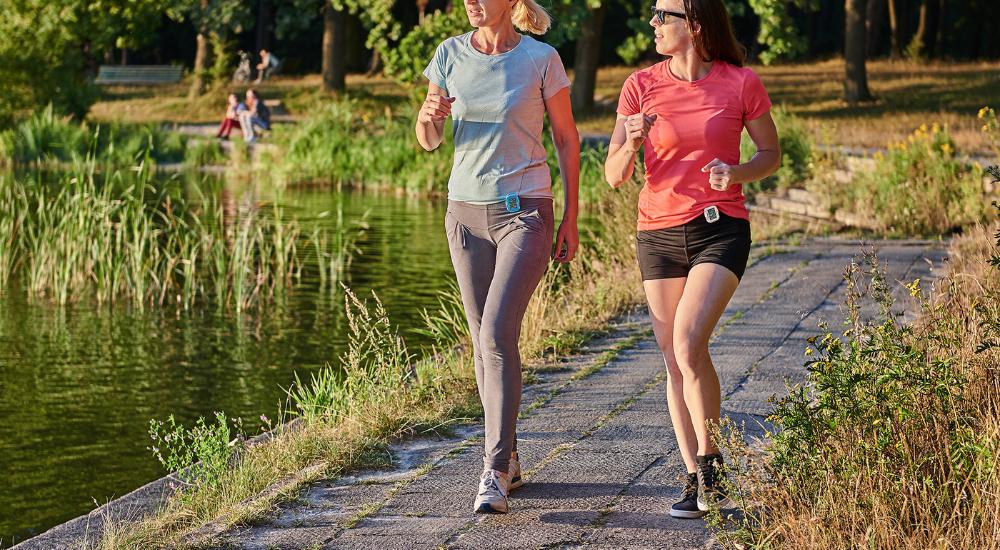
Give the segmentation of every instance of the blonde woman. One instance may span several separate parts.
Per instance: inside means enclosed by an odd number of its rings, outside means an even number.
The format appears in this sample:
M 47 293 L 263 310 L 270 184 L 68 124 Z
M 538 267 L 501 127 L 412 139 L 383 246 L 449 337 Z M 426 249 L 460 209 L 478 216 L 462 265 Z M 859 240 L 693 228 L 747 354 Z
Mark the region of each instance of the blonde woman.
M 750 221 L 740 184 L 765 178 L 778 168 L 781 157 L 767 93 L 756 73 L 744 66 L 744 49 L 737 43 L 723 0 L 656 0 L 650 21 L 657 52 L 666 58 L 659 63 L 631 74 L 623 86 L 605 168 L 607 182 L 616 188 L 631 177 L 638 149 L 644 149 L 645 182 L 638 201 L 637 255 L 654 331 L 668 371 L 667 402 L 678 444 L 688 475 L 683 495 L 670 511 L 671 517 L 696 518 L 703 516 L 711 503 L 723 508 L 730 504 L 720 480 L 721 453 L 710 436 L 709 425 L 720 419 L 721 390 L 709 351 L 708 340 L 745 271 L 751 244 Z M 746 163 L 740 163 L 740 138 L 745 128 L 757 149 Z
M 445 119 L 452 116 L 455 154 L 448 187 L 449 206 L 444 225 L 473 343 L 476 378 L 485 418 L 484 467 L 473 509 L 479 513 L 507 513 L 509 490 L 522 484 L 515 434 L 522 384 L 518 343 L 523 316 L 531 296 L 552 258 L 563 263 L 571 261 L 578 247 L 577 198 L 579 168 L 579 137 L 570 108 L 569 81 L 555 49 L 516 30 L 541 35 L 550 27 L 550 16 L 532 0 L 466 0 L 464 5 L 473 31 L 441 42 L 423 74 L 429 79 L 428 92 L 417 118 L 416 135 L 421 146 L 430 151 L 442 144 Z M 565 206 L 553 249 L 553 196 L 542 135 L 544 116 L 548 114 L 563 180 Z

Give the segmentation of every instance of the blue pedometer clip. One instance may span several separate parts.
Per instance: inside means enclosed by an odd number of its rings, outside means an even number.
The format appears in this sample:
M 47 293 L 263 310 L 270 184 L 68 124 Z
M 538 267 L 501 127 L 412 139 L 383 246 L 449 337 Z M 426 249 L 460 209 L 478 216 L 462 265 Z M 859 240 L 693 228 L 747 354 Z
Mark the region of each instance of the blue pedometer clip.
M 505 195 L 504 200 L 505 206 L 507 211 L 511 213 L 517 212 L 521 210 L 520 200 L 519 196 L 515 193 L 512 192 Z

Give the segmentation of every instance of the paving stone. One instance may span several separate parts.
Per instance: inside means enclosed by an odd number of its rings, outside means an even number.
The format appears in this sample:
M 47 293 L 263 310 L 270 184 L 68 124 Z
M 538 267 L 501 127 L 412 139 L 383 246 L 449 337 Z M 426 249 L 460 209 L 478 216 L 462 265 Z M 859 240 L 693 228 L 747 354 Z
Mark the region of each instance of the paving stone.
M 461 436 L 440 442 L 433 452 L 409 453 L 410 468 L 399 474 L 358 475 L 368 484 L 319 484 L 305 491 L 299 501 L 281 507 L 276 517 L 257 526 L 234 529 L 218 542 L 238 548 L 397 548 L 663 548 L 718 548 L 701 521 L 669 518 L 669 509 L 680 493 L 685 472 L 666 407 L 663 359 L 652 336 L 623 351 L 603 369 L 577 381 L 571 378 L 603 352 L 637 330 L 635 326 L 589 345 L 590 354 L 566 359 L 552 371 L 539 373 L 536 384 L 526 387 L 522 407 L 526 412 L 518 425 L 518 447 L 528 484 L 512 493 L 508 515 L 481 516 L 470 513 L 482 460 L 482 426 L 470 427 Z M 750 267 L 721 320 L 722 332 L 709 345 L 724 394 L 723 414 L 741 426 L 753 445 L 764 445 L 774 427 L 765 420 L 773 407 L 766 399 L 785 394 L 785 384 L 804 381 L 807 338 L 820 333 L 820 322 L 841 329 L 844 267 L 861 253 L 859 242 L 831 239 L 811 241 L 761 259 Z M 888 262 L 887 278 L 898 301 L 894 313 L 911 317 L 916 306 L 901 283 L 917 278 L 931 282 L 940 272 L 944 246 L 935 243 L 881 242 L 880 258 Z M 378 510 L 347 530 L 340 526 L 373 503 L 382 503 Z M 641 311 L 629 318 L 643 328 L 649 325 L 648 315 Z M 417 457 L 424 462 L 438 460 L 430 472 L 416 471 Z M 545 403 L 528 411 L 530 404 L 543 397 Z M 477 437 L 470 445 L 461 441 Z

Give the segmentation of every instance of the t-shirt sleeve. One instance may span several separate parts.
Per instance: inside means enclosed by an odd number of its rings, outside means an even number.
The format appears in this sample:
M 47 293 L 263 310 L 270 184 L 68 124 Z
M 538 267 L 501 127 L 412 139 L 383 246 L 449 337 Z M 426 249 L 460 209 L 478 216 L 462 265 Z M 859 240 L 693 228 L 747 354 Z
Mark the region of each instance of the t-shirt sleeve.
M 622 87 L 617 109 L 618 114 L 624 116 L 629 116 L 641 112 L 640 97 L 637 81 L 635 74 L 631 74 L 626 80 Z
M 570 86 L 570 82 L 561 59 L 558 53 L 555 49 L 550 49 L 543 71 L 542 80 L 542 93 L 543 99 L 549 99 L 561 90 Z
M 772 105 L 766 90 L 757 74 L 752 71 L 748 71 L 747 77 L 744 81 L 742 95 L 744 120 L 753 120 L 762 116 L 768 112 Z
M 444 43 L 438 45 L 431 60 L 423 72 L 423 75 L 432 83 L 440 87 L 447 93 L 446 71 L 447 61 L 447 52 Z

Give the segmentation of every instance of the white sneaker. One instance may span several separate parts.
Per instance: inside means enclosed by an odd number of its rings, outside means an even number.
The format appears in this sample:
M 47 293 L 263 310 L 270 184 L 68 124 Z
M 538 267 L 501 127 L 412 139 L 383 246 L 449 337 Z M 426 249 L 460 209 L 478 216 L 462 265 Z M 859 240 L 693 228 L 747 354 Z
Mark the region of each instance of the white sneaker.
M 524 483 L 521 472 L 521 465 L 520 465 L 518 453 L 516 451 L 511 454 L 508 471 L 509 480 L 509 490 L 513 490 L 521 487 Z
M 486 469 L 481 476 L 478 495 L 475 500 L 474 508 L 474 512 L 479 513 L 507 513 L 508 509 L 507 495 L 509 490 L 509 478 L 507 473 L 491 469 Z

